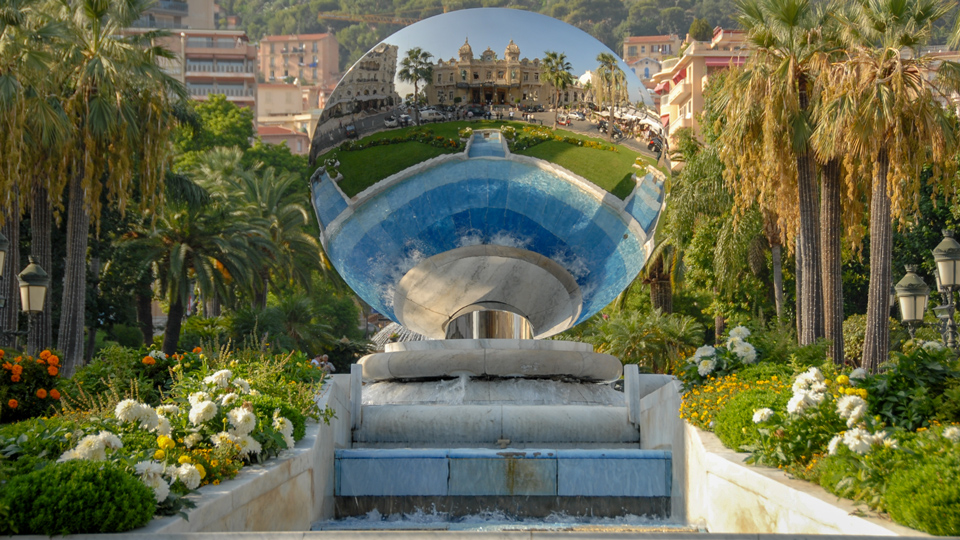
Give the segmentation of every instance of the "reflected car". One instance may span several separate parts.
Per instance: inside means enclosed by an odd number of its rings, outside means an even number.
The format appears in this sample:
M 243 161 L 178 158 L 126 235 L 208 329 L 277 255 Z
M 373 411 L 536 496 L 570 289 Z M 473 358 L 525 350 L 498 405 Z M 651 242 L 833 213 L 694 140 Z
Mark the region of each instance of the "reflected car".
M 581 112 L 573 112 L 569 114 L 572 119 L 573 119 L 581 121 L 585 121 L 586 119 L 585 115 Z
M 399 116 L 399 123 L 401 127 L 408 126 L 413 124 L 413 120 L 412 117 L 406 114 L 403 114 Z
M 352 124 L 345 126 L 345 133 L 346 137 L 351 138 L 357 138 L 358 134 L 356 128 L 353 124 Z
M 399 126 L 397 119 L 393 116 L 387 116 L 384 120 L 384 126 L 387 128 L 395 128 Z

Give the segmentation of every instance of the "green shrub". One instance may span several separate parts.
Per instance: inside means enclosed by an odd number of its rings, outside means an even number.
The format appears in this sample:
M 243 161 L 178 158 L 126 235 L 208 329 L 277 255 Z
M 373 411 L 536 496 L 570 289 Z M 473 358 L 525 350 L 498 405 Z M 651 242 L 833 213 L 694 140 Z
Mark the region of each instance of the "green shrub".
M 769 408 L 773 410 L 784 410 L 790 395 L 765 388 L 755 388 L 740 393 L 733 397 L 723 409 L 717 414 L 714 432 L 724 445 L 736 451 L 742 451 L 743 447 L 755 444 L 759 436 L 757 425 L 753 421 L 754 410 L 765 408 Z
M 259 422 L 272 422 L 273 413 L 276 409 L 280 409 L 280 415 L 290 420 L 294 427 L 293 436 L 295 441 L 299 441 L 305 435 L 306 417 L 290 404 L 277 397 L 263 395 L 259 396 L 244 396 L 249 398 Z
M 904 525 L 936 535 L 960 536 L 960 452 L 956 450 L 944 454 L 927 456 L 916 468 L 902 468 L 891 476 L 886 494 L 887 510 L 894 520 Z
M 42 534 L 46 535 L 121 532 L 144 526 L 152 519 L 156 505 L 152 490 L 121 466 L 110 462 L 74 461 L 56 463 L 10 480 L 2 491 L 2 503 L 9 505 L 12 525 L 21 534 Z
M 767 361 L 763 361 L 753 365 L 747 366 L 737 373 L 740 381 L 753 382 L 760 380 L 768 380 L 775 376 L 782 380 L 787 381 L 792 377 L 793 371 L 788 365 L 782 364 L 778 364 Z
M 117 343 L 121 346 L 131 348 L 138 348 L 144 345 L 143 332 L 138 328 L 122 324 L 116 324 L 111 328 L 111 333 Z
M 866 315 L 857 315 L 849 316 L 843 323 L 844 349 L 845 364 L 853 366 L 859 366 L 862 358 L 866 327 Z M 889 325 L 890 351 L 899 351 L 909 338 L 909 334 L 896 319 L 890 318 Z

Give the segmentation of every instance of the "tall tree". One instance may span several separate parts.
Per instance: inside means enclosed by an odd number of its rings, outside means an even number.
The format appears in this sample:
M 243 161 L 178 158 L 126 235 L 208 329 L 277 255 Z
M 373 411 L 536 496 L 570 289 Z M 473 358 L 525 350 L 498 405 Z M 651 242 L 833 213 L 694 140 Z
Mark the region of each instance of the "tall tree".
M 433 66 L 431 62 L 432 54 L 423 50 L 418 46 L 407 51 L 406 55 L 402 60 L 400 64 L 401 68 L 398 73 L 398 77 L 401 81 L 414 84 L 414 110 L 416 123 L 420 126 L 419 101 L 419 86 L 421 82 L 428 82 L 432 80 Z
M 58 17 L 68 22 L 68 37 L 55 73 L 62 88 L 63 109 L 68 113 L 74 134 L 61 153 L 70 166 L 65 185 L 58 177 L 48 189 L 51 199 L 58 199 L 65 186 L 67 191 L 67 248 L 58 342 L 66 375 L 70 375 L 82 362 L 86 295 L 87 249 L 90 224 L 99 220 L 102 192 L 118 207 L 124 208 L 132 195 L 136 178 L 143 207 L 156 207 L 158 190 L 168 158 L 167 140 L 174 124 L 170 100 L 186 97 L 182 85 L 161 68 L 160 59 L 173 59 L 172 53 L 150 43 L 158 34 L 124 35 L 124 29 L 130 27 L 150 5 L 146 0 L 80 0 L 73 2 L 57 0 Z
M 541 64 L 541 80 L 546 82 L 553 86 L 555 91 L 554 111 L 555 111 L 553 128 L 557 129 L 561 93 L 567 89 L 573 82 L 572 67 L 565 54 L 547 50 Z
M 798 316 L 801 323 L 799 338 L 800 344 L 809 344 L 824 336 L 819 212 L 815 156 L 809 140 L 813 129 L 809 119 L 816 64 L 822 47 L 822 19 L 809 0 L 738 0 L 739 19 L 754 50 L 745 69 L 728 79 L 723 91 L 726 97 L 726 129 L 721 133 L 718 148 L 727 167 L 728 181 L 733 188 L 741 208 L 750 208 L 754 202 L 772 201 L 780 221 L 778 225 L 789 241 L 796 237 L 799 270 L 798 293 L 801 304 Z
M 594 84 L 595 91 L 601 104 L 607 101 L 609 115 L 607 132 L 608 140 L 612 142 L 615 124 L 615 109 L 627 94 L 627 86 L 625 72 L 619 67 L 615 55 L 608 53 L 600 53 L 596 59 L 599 64 L 595 74 L 597 80 Z
M 952 159 L 956 148 L 956 126 L 938 100 L 960 89 L 960 64 L 948 61 L 940 62 L 921 50 L 929 41 L 934 23 L 950 11 L 954 5 L 940 0 L 858 0 L 849 13 L 839 18 L 844 27 L 848 53 L 844 68 L 832 71 L 830 84 L 825 84 L 823 103 L 814 142 L 827 158 L 860 159 L 863 174 L 870 174 L 870 279 L 862 367 L 874 371 L 887 360 L 889 344 L 889 290 L 891 282 L 892 220 L 915 206 L 923 176 L 920 171 L 928 163 L 953 169 Z M 949 175 L 935 174 L 930 181 L 941 183 L 934 188 L 950 189 Z M 928 78 L 927 73 L 937 72 L 936 77 Z

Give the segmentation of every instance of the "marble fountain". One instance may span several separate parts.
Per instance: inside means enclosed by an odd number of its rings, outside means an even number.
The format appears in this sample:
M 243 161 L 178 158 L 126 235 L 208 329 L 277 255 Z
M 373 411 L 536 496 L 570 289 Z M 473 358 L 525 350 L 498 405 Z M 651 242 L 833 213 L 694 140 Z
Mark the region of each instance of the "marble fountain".
M 356 386 L 363 377 L 362 402 L 355 405 L 351 445 L 336 452 L 336 510 L 339 517 L 376 512 L 387 514 L 431 508 L 454 516 L 492 509 L 512 515 L 543 516 L 551 513 L 666 516 L 670 514 L 671 452 L 641 449 L 637 402 L 631 407 L 625 394 L 639 400 L 641 381 L 634 367 L 626 376 L 627 394 L 610 385 L 625 374 L 620 361 L 583 343 L 547 339 L 588 319 L 610 303 L 635 277 L 645 263 L 664 202 L 663 183 L 653 172 L 638 171 L 632 193 L 622 200 L 554 163 L 511 153 L 499 130 L 476 130 L 462 152 L 438 156 L 383 179 L 351 198 L 320 168 L 311 181 L 312 198 L 326 255 L 349 286 L 373 308 L 427 340 L 388 344 L 385 350 L 359 360 Z M 413 36 L 431 35 L 416 24 L 385 40 L 405 53 L 404 31 Z M 481 10 L 509 19 L 544 16 L 511 10 Z M 435 17 L 425 22 L 457 16 L 468 25 L 472 9 Z M 634 89 L 650 99 L 640 84 Z

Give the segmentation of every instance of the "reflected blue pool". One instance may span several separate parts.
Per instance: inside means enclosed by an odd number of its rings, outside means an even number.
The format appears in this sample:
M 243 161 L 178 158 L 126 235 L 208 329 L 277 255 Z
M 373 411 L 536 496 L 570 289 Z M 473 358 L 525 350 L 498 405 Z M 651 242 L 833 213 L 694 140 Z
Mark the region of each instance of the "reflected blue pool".
M 468 154 L 469 157 L 505 157 L 505 153 L 500 134 L 495 132 L 481 132 L 473 135 L 471 145 Z

